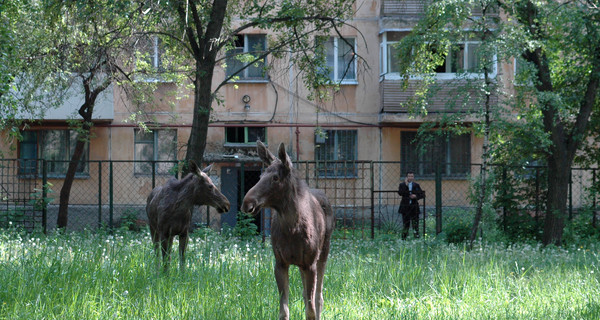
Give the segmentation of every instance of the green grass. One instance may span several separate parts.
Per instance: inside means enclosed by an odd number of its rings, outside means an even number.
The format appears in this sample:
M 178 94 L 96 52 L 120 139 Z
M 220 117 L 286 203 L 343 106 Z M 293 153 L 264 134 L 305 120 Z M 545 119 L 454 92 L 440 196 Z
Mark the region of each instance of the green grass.
M 55 235 L 34 237 L 0 230 L 0 319 L 276 319 L 278 314 L 278 296 L 272 269 L 273 259 L 270 245 L 225 238 L 210 232 L 194 235 L 190 243 L 186 271 L 178 270 L 176 254 L 169 273 L 158 273 L 147 233 L 87 234 Z M 528 245 L 483 245 L 471 251 L 431 239 L 411 241 L 334 240 L 325 279 L 323 319 L 600 319 L 600 265 L 599 244 L 591 244 L 585 248 L 541 248 Z M 304 319 L 301 283 L 297 268 L 291 267 L 290 319 Z

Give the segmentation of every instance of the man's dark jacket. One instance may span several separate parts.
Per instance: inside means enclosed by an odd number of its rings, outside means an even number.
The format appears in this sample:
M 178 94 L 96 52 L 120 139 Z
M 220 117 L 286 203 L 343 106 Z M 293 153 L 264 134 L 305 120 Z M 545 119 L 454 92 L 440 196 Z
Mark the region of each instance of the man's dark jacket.
M 402 197 L 400 205 L 398 212 L 402 214 L 418 214 L 420 213 L 418 201 L 424 197 L 424 194 L 419 184 L 413 181 L 412 192 L 410 191 L 407 183 L 405 182 L 400 183 L 398 190 L 398 194 Z M 411 193 L 416 195 L 416 199 L 410 199 L 410 195 Z

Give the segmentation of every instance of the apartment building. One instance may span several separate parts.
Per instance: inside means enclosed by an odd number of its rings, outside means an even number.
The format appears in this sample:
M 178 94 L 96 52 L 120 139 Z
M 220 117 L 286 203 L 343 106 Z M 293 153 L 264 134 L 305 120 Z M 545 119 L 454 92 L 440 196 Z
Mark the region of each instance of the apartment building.
M 223 189 L 237 189 L 234 199 L 245 192 L 240 186 L 239 179 L 246 179 L 246 190 L 257 177 L 262 167 L 255 153 L 256 139 L 263 140 L 273 150 L 282 141 L 294 161 L 351 161 L 332 163 L 319 168 L 322 177 L 344 185 L 355 183 L 356 176 L 352 174 L 353 161 L 402 161 L 401 168 L 380 177 L 383 188 L 395 188 L 407 169 L 414 170 L 423 187 L 433 189 L 434 158 L 444 163 L 443 175 L 464 184 L 472 169 L 469 163 L 480 163 L 482 139 L 470 134 L 444 137 L 425 153 L 418 153 L 413 142 L 418 128 L 424 121 L 435 121 L 436 114 L 461 111 L 448 109 L 444 101 L 453 93 L 451 84 L 431 102 L 428 117 L 414 116 L 401 103 L 414 95 L 414 88 L 403 89 L 400 83 L 393 44 L 412 29 L 423 13 L 422 1 L 414 0 L 395 1 L 387 0 L 357 1 L 355 18 L 341 32 L 346 41 L 333 34 L 324 42 L 331 80 L 339 84 L 339 90 L 332 93 L 332 100 L 317 102 L 307 99 L 307 92 L 295 67 L 269 57 L 263 63 L 273 64 L 274 68 L 265 74 L 260 65 L 246 68 L 236 81 L 226 85 L 219 92 L 220 103 L 214 102 L 204 159 L 217 163 L 212 174 Z M 131 121 L 132 107 L 117 86 L 103 95 L 95 112 L 93 134 L 84 156 L 85 160 L 143 161 L 183 159 L 191 127 L 193 97 L 188 89 L 159 79 L 148 79 L 159 83 L 156 92 L 157 100 L 147 114 L 153 122 L 149 124 L 152 132 L 146 132 Z M 68 160 L 75 137 L 66 121 L 76 110 L 78 101 L 75 96 L 61 108 L 50 111 L 43 120 L 28 127 L 12 155 L 19 159 Z M 129 177 L 126 184 L 120 185 L 116 193 L 135 192 L 142 204 L 151 187 L 147 179 L 139 179 L 152 170 L 150 164 L 136 163 L 132 168 L 119 174 Z M 251 52 L 254 47 L 267 45 L 269 32 L 256 29 L 239 35 L 235 42 L 236 52 Z M 74 188 L 86 190 L 99 182 L 91 178 L 92 165 L 83 165 L 78 168 L 78 179 Z M 56 162 L 47 170 L 55 190 L 59 190 L 67 163 Z M 473 61 L 477 42 L 465 42 L 458 57 L 466 70 Z M 447 65 L 439 68 L 437 78 L 441 83 L 453 79 L 456 71 L 451 65 L 449 56 Z M 214 83 L 220 82 L 241 63 L 230 60 L 227 69 L 217 68 Z M 512 66 L 500 64 L 494 67 L 496 77 L 512 76 Z M 158 42 L 150 46 L 152 61 L 158 68 L 160 51 Z M 170 165 L 162 164 L 155 168 L 158 174 L 169 175 Z M 5 144 L 2 148 L 6 155 L 12 154 Z M 237 209 L 234 205 L 230 214 L 236 215 Z M 24 167 L 22 172 L 36 169 Z M 71 204 L 79 201 L 74 197 Z M 356 59 L 354 52 L 362 58 Z

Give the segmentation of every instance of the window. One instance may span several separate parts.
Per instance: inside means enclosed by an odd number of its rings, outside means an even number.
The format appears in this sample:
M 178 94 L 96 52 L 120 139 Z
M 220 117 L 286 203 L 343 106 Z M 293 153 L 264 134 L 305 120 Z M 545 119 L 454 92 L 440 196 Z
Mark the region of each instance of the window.
M 403 173 L 409 170 L 413 170 L 417 176 L 434 176 L 437 164 L 441 164 L 441 174 L 444 176 L 462 177 L 470 173 L 470 168 L 471 156 L 470 151 L 471 143 L 469 134 L 461 135 L 446 134 L 442 136 L 437 136 L 422 150 L 415 140 L 417 132 L 402 132 L 401 139 L 401 169 Z
M 466 72 L 475 73 L 479 71 L 480 65 L 479 50 L 480 44 L 476 42 L 469 42 L 465 43 L 460 43 L 453 46 L 447 56 L 444 64 L 438 66 L 435 70 L 436 73 L 462 73 Z
M 463 41 L 452 46 L 443 64 L 440 65 L 434 70 L 438 79 L 451 79 L 462 73 L 481 75 L 481 55 L 480 51 L 481 43 L 477 41 Z M 381 36 L 380 53 L 380 74 L 397 74 L 399 71 L 398 51 L 396 46 L 402 38 L 408 34 L 408 32 L 386 32 Z M 491 76 L 495 76 L 497 69 L 496 64 L 494 64 L 491 72 Z
M 407 32 L 387 32 L 382 34 L 382 40 L 380 46 L 380 73 L 399 73 L 399 62 L 398 51 L 396 48 L 396 46 L 401 39 L 409 33 Z
M 249 144 L 255 147 L 257 139 L 262 141 L 266 143 L 266 127 L 226 127 L 225 132 L 225 137 L 226 141 L 225 144 L 230 146 L 235 145 L 244 145 Z
M 170 174 L 170 171 L 174 166 L 176 162 L 177 140 L 177 130 L 173 129 L 156 129 L 149 132 L 135 128 L 134 141 L 134 159 L 136 160 L 135 167 L 135 174 L 152 174 L 152 161 L 157 161 L 155 164 L 155 173 L 160 174 Z
M 325 130 L 323 135 L 315 135 L 315 156 L 317 163 L 318 171 L 320 176 L 335 177 L 354 177 L 357 175 L 355 163 L 354 162 L 357 158 L 357 130 Z
M 20 144 L 19 153 L 20 164 L 19 171 L 20 174 L 41 174 L 41 168 L 39 167 L 37 159 L 42 159 L 46 160 L 47 166 L 47 174 L 51 177 L 64 177 L 67 171 L 69 163 L 74 151 L 77 140 L 77 132 L 70 130 L 41 130 L 37 131 L 22 131 L 23 139 Z M 89 146 L 87 142 L 82 157 L 76 171 L 76 176 L 87 176 L 89 171 L 88 163 L 89 157 Z
M 266 35 L 262 34 L 254 35 L 245 34 L 247 35 L 237 35 L 234 39 L 234 48 L 228 51 L 226 57 L 226 76 L 228 77 L 236 75 L 241 80 L 265 80 L 267 77 L 264 71 L 266 59 L 247 65 L 260 56 L 264 54 L 266 50 Z M 248 65 L 248 67 L 240 71 L 243 67 Z
M 143 81 L 153 82 L 154 81 L 163 81 L 165 76 L 164 73 L 168 70 L 165 66 L 164 55 L 164 51 L 161 39 L 157 35 L 142 37 L 136 44 L 136 51 L 137 57 L 136 66 L 137 70 L 140 74 L 139 78 Z
M 532 85 L 533 81 L 531 78 L 535 73 L 535 69 L 532 69 L 531 65 L 521 57 L 514 57 L 514 84 L 517 86 L 521 86 Z
M 344 38 L 330 37 L 326 39 L 322 39 L 326 57 L 326 68 L 322 70 L 323 74 L 327 74 L 329 79 L 333 82 L 338 83 L 354 83 L 356 80 L 356 61 L 355 57 L 356 47 L 354 38 Z

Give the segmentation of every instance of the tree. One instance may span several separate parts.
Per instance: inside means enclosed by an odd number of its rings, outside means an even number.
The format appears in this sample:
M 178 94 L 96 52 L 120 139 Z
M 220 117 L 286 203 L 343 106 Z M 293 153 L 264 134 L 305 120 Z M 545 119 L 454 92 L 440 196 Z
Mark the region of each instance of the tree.
M 577 152 L 583 151 L 582 144 L 588 138 L 590 119 L 598 118 L 600 74 L 600 11 L 592 1 L 547 1 L 509 0 L 490 2 L 506 13 L 506 18 L 498 21 L 493 42 L 500 57 L 516 56 L 519 73 L 516 80 L 519 84 L 512 95 L 505 97 L 504 103 L 510 104 L 515 115 L 512 124 L 494 133 L 499 138 L 494 149 L 511 148 L 516 144 L 510 142 L 510 137 L 527 137 L 525 143 L 532 146 L 524 157 L 542 155 L 548 167 L 548 185 L 543 240 L 544 245 L 561 243 L 566 211 L 570 170 Z M 449 0 L 441 12 L 453 15 L 454 19 L 445 25 L 449 30 L 442 33 L 441 43 L 449 43 L 451 35 L 458 29 L 464 29 L 469 23 L 469 15 L 460 15 L 465 6 Z M 412 61 L 435 61 L 436 53 L 428 57 L 424 55 Z M 470 6 L 482 3 L 481 1 L 464 2 Z
M 126 85 L 131 82 L 131 75 L 136 69 L 130 64 L 134 55 L 131 49 L 135 40 L 135 26 L 140 23 L 139 19 L 141 6 L 134 1 L 96 1 L 83 4 L 77 1 L 48 1 L 45 8 L 47 32 L 46 36 L 53 41 L 53 49 L 47 53 L 54 60 L 55 69 L 51 73 L 57 77 L 64 76 L 69 78 L 74 88 L 80 88 L 80 93 L 84 99 L 75 117 L 69 121 L 69 127 L 77 132 L 77 140 L 66 173 L 60 196 L 57 227 L 66 228 L 68 221 L 68 207 L 71 188 L 87 142 L 89 142 L 93 125 L 92 118 L 96 101 L 100 94 L 114 84 Z
M 202 161 L 205 148 L 211 109 L 220 88 L 230 81 L 234 80 L 240 72 L 270 55 L 280 58 L 285 55 L 303 71 L 305 83 L 314 88 L 323 83 L 323 74 L 319 72 L 318 66 L 323 66 L 324 56 L 315 39 L 315 35 L 328 35 L 332 30 L 339 35 L 339 27 L 351 17 L 353 1 L 338 0 L 334 1 L 236 1 L 217 0 L 211 1 L 193 0 L 164 2 L 152 8 L 151 14 L 156 18 L 154 29 L 149 31 L 166 39 L 165 45 L 171 43 L 180 47 L 188 61 L 193 61 L 193 66 L 190 71 L 190 80 L 193 84 L 194 96 L 194 107 L 191 133 L 187 145 L 186 160 Z M 224 62 L 225 57 L 219 54 L 231 47 L 235 36 L 251 28 L 258 28 L 272 31 L 273 37 L 269 39 L 269 47 L 254 54 L 237 54 L 237 58 L 243 62 L 238 70 L 233 72 L 221 83 L 214 85 L 214 69 Z
M 591 1 L 575 1 L 571 2 L 551 1 L 543 2 L 523 1 L 500 2 L 501 7 L 513 17 L 516 25 L 511 32 L 516 35 L 526 36 L 521 57 L 531 71 L 531 75 L 526 81 L 532 85 L 527 87 L 535 99 L 529 107 L 540 114 L 543 129 L 550 142 L 549 148 L 544 153 L 548 168 L 548 189 L 543 241 L 544 245 L 553 244 L 560 245 L 566 216 L 568 189 L 572 164 L 577 153 L 587 138 L 590 119 L 599 117 L 598 110 L 600 103 L 598 92 L 600 85 L 600 9 Z
M 454 1 L 438 1 L 428 6 L 423 18 L 408 36 L 403 39 L 399 45 L 400 72 L 404 79 L 405 87 L 416 83 L 417 88 L 415 98 L 406 104 L 413 113 L 428 114 L 427 102 L 449 86 L 454 97 L 448 97 L 445 107 L 456 112 L 443 113 L 439 116 L 430 116 L 431 121 L 423 124 L 419 130 L 422 146 L 428 145 L 426 135 L 446 135 L 448 131 L 458 134 L 473 132 L 483 138 L 481 167 L 478 179 L 474 180 L 477 192 L 472 196 L 476 209 L 469 239 L 472 246 L 478 232 L 483 215 L 484 207 L 489 200 L 489 177 L 488 168 L 492 152 L 490 144 L 490 137 L 492 130 L 497 131 L 503 117 L 503 110 L 496 102 L 502 88 L 494 77 L 499 57 L 496 50 L 498 38 L 502 31 L 493 1 L 458 2 Z M 452 71 L 456 77 L 452 80 L 436 80 L 436 70 L 447 64 L 452 64 Z M 472 57 L 463 65 L 464 61 L 455 62 L 451 59 L 464 59 L 466 48 Z M 421 80 L 414 80 L 415 75 L 419 76 Z M 472 45 L 465 45 L 466 41 L 470 41 Z M 478 122 L 472 123 L 473 119 L 478 119 Z M 438 158 L 436 162 L 446 161 Z M 400 57 L 410 57 L 405 60 Z
M 42 118 L 45 111 L 57 105 L 62 98 L 61 89 L 64 85 L 64 79 L 54 77 L 50 71 L 53 66 L 48 54 L 51 47 L 49 40 L 45 35 L 44 28 L 39 28 L 39 21 L 43 20 L 43 11 L 40 2 L 24 0 L 25 1 L 3 1 L 0 5 L 0 47 L 2 51 L 0 55 L 0 129 L 7 129 L 9 139 L 20 139 L 19 128 L 24 118 Z

